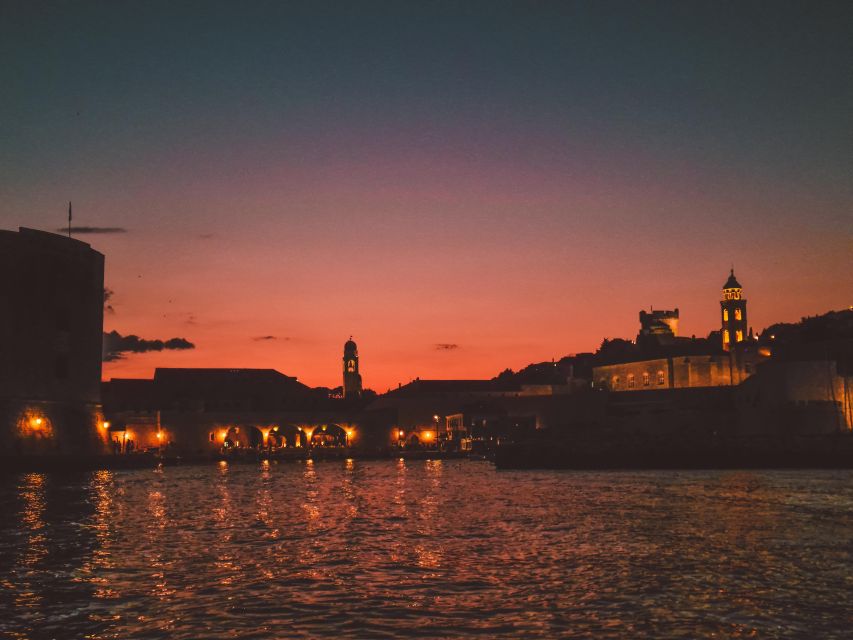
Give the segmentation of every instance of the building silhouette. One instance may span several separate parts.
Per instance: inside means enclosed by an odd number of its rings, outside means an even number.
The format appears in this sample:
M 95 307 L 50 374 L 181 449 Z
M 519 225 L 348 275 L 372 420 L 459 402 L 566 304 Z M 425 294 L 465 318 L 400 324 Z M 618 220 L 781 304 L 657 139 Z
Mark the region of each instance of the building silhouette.
M 359 359 L 357 346 L 352 337 L 344 344 L 343 365 L 343 394 L 345 399 L 354 398 L 358 398 L 362 392 L 362 379 L 359 370 Z
M 102 353 L 104 256 L 83 242 L 60 235 L 20 227 L 18 232 L 0 229 L 0 298 L 3 310 L 0 323 L 0 454 L 93 452 L 101 450 L 104 440 L 100 424 L 100 386 Z
M 679 310 L 677 308 L 673 310 L 656 310 L 652 309 L 648 312 L 644 311 L 639 311 L 639 317 L 641 328 L 637 338 L 637 343 L 650 342 L 657 344 L 671 344 L 678 335 Z

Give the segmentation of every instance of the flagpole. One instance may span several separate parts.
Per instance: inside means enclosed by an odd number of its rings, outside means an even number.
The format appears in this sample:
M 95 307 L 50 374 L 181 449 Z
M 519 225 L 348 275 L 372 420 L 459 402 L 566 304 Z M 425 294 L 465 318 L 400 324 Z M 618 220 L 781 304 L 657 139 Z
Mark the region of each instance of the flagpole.
M 68 237 L 71 238 L 71 232 L 72 212 L 72 205 L 70 201 L 69 200 L 68 217 Z

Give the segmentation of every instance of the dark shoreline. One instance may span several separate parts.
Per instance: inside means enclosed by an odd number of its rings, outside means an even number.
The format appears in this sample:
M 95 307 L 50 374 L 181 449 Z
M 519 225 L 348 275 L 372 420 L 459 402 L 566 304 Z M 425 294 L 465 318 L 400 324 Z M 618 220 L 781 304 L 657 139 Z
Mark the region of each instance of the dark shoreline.
M 717 450 L 692 450 L 646 451 L 630 450 L 586 451 L 555 446 L 542 446 L 538 442 L 536 447 L 522 446 L 499 448 L 493 461 L 497 470 L 577 470 L 600 471 L 655 470 L 816 469 L 853 469 L 853 453 L 845 447 L 833 450 L 801 452 L 782 451 L 768 452 Z M 238 456 L 162 456 L 146 453 L 127 455 L 63 455 L 0 457 L 0 475 L 24 473 L 67 473 L 105 470 L 112 471 L 154 469 L 158 467 L 216 465 L 226 462 L 239 465 L 258 464 L 268 461 L 275 464 L 312 461 L 319 462 L 353 460 L 464 460 L 483 461 L 485 457 L 456 452 L 427 451 L 363 452 L 334 452 L 288 455 L 247 454 Z
M 402 459 L 409 460 L 468 459 L 467 454 L 439 451 L 402 451 L 382 452 L 328 451 L 300 452 L 275 455 L 264 452 L 246 452 L 241 455 L 216 455 L 164 456 L 148 453 L 136 453 L 128 455 L 103 454 L 99 455 L 40 455 L 0 456 L 0 475 L 23 473 L 58 472 L 80 472 L 106 470 L 114 471 L 158 468 L 162 466 L 184 466 L 217 465 L 224 461 L 230 464 L 257 464 L 267 461 L 275 463 L 303 462 L 311 460 L 316 462 L 354 460 L 387 460 Z

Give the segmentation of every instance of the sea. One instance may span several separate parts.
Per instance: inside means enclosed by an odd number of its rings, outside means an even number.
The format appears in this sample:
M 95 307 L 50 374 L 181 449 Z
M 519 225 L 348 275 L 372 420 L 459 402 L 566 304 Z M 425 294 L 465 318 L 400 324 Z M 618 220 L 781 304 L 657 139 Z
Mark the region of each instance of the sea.
M 0 475 L 0 638 L 181 639 L 272 638 L 853 638 L 853 473 L 849 471 L 498 471 L 487 461 L 394 459 L 247 463 L 69 474 L 32 473 Z

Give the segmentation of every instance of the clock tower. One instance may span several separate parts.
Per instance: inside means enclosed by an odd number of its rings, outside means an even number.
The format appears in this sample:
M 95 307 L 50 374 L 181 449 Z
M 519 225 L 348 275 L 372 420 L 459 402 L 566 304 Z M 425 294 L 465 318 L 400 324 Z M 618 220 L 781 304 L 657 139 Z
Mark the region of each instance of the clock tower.
M 351 398 L 360 397 L 362 390 L 362 380 L 359 371 L 359 361 L 357 345 L 351 338 L 344 344 L 343 365 L 343 390 L 344 398 Z
M 722 348 L 727 351 L 731 350 L 732 346 L 745 341 L 747 336 L 746 301 L 743 297 L 742 288 L 736 279 L 732 268 L 730 275 L 723 288 L 723 296 L 721 302 L 721 323 Z

